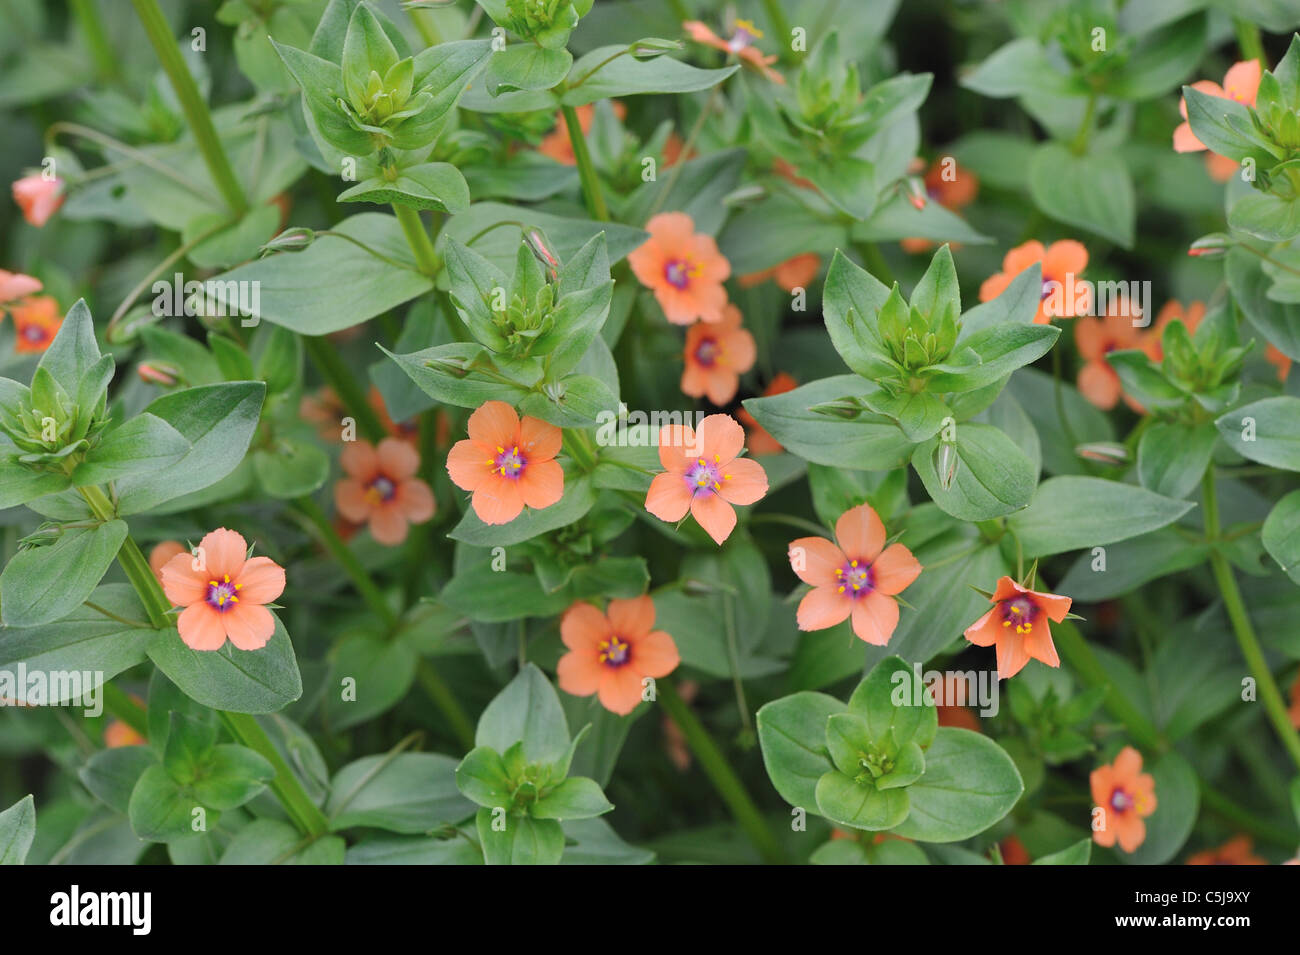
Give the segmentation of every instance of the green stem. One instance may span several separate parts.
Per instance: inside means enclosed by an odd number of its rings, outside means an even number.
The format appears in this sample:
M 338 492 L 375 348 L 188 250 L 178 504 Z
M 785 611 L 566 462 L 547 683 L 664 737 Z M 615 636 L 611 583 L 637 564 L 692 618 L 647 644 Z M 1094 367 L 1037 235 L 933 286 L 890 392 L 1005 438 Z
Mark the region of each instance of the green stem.
M 431 699 L 447 719 L 457 737 L 467 752 L 475 746 L 475 732 L 474 725 L 431 662 L 422 657 L 417 666 L 417 678 Z
M 763 0 L 763 6 L 772 29 L 779 39 L 778 46 L 778 54 L 781 59 L 789 60 L 791 52 L 791 30 L 789 22 L 781 5 L 781 0 Z
M 690 14 L 685 5 L 684 0 L 667 0 L 667 4 L 673 16 L 679 23 L 688 21 L 692 19 Z
M 1300 839 L 1300 833 L 1293 829 L 1276 826 L 1260 819 L 1256 814 L 1239 806 L 1228 797 L 1202 782 L 1201 787 L 1201 797 L 1205 806 L 1231 822 L 1239 828 L 1255 836 L 1287 849 L 1294 849 Z
M 564 105 L 562 112 L 579 173 L 584 199 L 590 214 L 598 221 L 608 221 L 610 217 L 595 168 L 574 107 Z
M 1234 18 L 1233 23 L 1238 45 L 1243 59 L 1247 60 L 1254 59 L 1258 60 L 1263 70 L 1268 68 L 1260 31 L 1257 25 L 1241 18 Z
M 1266 661 L 1229 563 L 1219 548 L 1220 528 L 1217 497 L 1212 466 L 1207 468 L 1202 484 L 1206 541 L 1211 545 L 1210 558 L 1212 572 L 1218 586 L 1232 627 L 1243 655 L 1256 681 L 1261 701 L 1283 745 L 1296 765 L 1300 769 L 1300 736 L 1291 724 L 1284 700 Z
M 408 8 L 409 16 L 421 38 L 428 47 L 435 47 L 443 42 L 441 35 L 432 12 L 426 9 Z
M 1076 133 L 1069 145 L 1070 150 L 1077 155 L 1085 154 L 1088 143 L 1088 138 L 1091 132 L 1097 104 L 1097 95 L 1095 91 L 1089 94 L 1086 105 L 1084 116 Z
M 164 71 L 167 75 L 188 122 L 196 143 L 210 172 L 230 211 L 240 217 L 248 208 L 248 201 L 223 148 L 209 111 L 181 55 L 173 33 L 156 0 L 132 0 L 133 5 Z
M 308 495 L 295 500 L 294 505 L 312 524 L 321 542 L 333 557 L 340 563 L 357 590 L 370 608 L 384 623 L 390 632 L 396 627 L 399 619 L 368 572 L 360 563 L 353 552 L 340 537 L 317 502 Z
M 678 694 L 671 681 L 665 678 L 657 681 L 658 698 L 669 716 L 682 732 L 687 743 L 716 790 L 766 862 L 773 864 L 781 864 L 787 861 L 784 851 L 767 825 L 740 780 L 707 730 Z
M 441 261 L 417 211 L 409 207 L 395 203 L 392 207 L 414 256 L 419 269 L 424 275 L 435 276 L 441 268 Z
M 234 739 L 243 745 L 257 752 L 270 762 L 276 773 L 270 785 L 272 790 L 297 827 L 308 836 L 318 837 L 330 831 L 328 819 L 309 797 L 292 771 L 255 718 L 248 714 L 219 711 L 222 721 Z
M 157 629 L 170 629 L 173 625 L 168 616 L 171 606 L 151 568 L 133 538 L 128 535 L 124 540 L 117 555 L 117 560 L 138 594 L 153 627 Z M 94 515 L 101 521 L 116 520 L 115 507 L 99 486 L 87 486 L 78 489 Z
M 366 395 L 342 360 L 333 344 L 325 336 L 303 336 L 304 346 L 317 370 L 337 395 L 344 408 L 354 416 L 363 434 L 368 440 L 377 443 L 387 436 L 387 432 L 376 412 L 371 406 Z
M 1108 692 L 1102 704 L 1112 715 L 1123 723 L 1134 740 L 1147 750 L 1157 754 L 1168 747 L 1159 731 L 1135 706 L 1112 681 L 1076 627 L 1069 620 L 1053 625 L 1054 642 L 1061 655 L 1089 687 L 1106 687 Z
M 94 62 L 100 79 L 114 84 L 121 78 L 116 54 L 105 32 L 104 26 L 96 0 L 72 0 L 71 5 Z
M 105 709 L 117 719 L 129 726 L 142 736 L 148 737 L 147 717 L 144 709 L 122 689 L 110 681 L 105 681 L 102 685 Z
M 859 252 L 863 259 L 864 267 L 877 279 L 887 287 L 892 287 L 895 281 L 892 273 L 877 245 L 870 242 L 863 242 L 858 245 Z

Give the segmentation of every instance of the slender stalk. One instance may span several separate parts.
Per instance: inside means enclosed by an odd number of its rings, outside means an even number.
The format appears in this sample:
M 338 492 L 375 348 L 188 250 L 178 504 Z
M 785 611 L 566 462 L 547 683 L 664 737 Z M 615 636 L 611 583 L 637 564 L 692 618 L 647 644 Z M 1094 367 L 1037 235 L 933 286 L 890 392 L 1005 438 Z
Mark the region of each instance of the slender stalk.
M 117 555 L 117 560 L 138 594 L 152 626 L 158 629 L 166 629 L 172 626 L 167 614 L 171 606 L 147 561 L 132 537 L 128 535 L 124 540 Z M 115 520 L 115 508 L 102 489 L 96 486 L 88 486 L 77 489 L 96 517 L 102 521 Z
M 1281 692 L 1268 666 L 1228 560 L 1217 546 L 1220 536 L 1218 505 L 1212 465 L 1207 468 L 1202 484 L 1204 520 L 1206 540 L 1211 546 L 1210 556 L 1211 570 L 1218 586 L 1232 627 L 1243 655 L 1256 681 L 1260 698 L 1280 740 L 1294 762 L 1300 769 L 1300 736 L 1292 725 Z
M 106 33 L 96 0 L 71 0 L 71 5 L 96 67 L 96 71 L 102 80 L 112 83 L 119 81 L 120 72 L 116 55 Z
M 1084 115 L 1079 127 L 1069 145 L 1070 150 L 1077 155 L 1081 155 L 1086 152 L 1096 110 L 1098 97 L 1095 91 L 1089 94 L 1086 105 Z
M 231 212 L 240 217 L 248 208 L 248 200 L 232 168 L 212 121 L 211 115 L 178 49 L 174 35 L 156 0 L 132 0 L 135 10 L 177 97 L 206 165 Z
M 573 107 L 564 105 L 562 111 L 578 169 L 585 203 L 591 215 L 599 221 L 608 221 L 610 217 L 597 174 L 576 112 Z
M 318 371 L 334 391 L 346 410 L 354 416 L 362 433 L 368 440 L 377 443 L 388 435 L 376 411 L 371 406 L 366 395 L 339 356 L 337 350 L 329 340 L 322 336 L 303 336 L 304 347 Z
M 105 681 L 102 686 L 105 709 L 117 719 L 129 726 L 142 736 L 149 736 L 145 710 L 121 688 L 109 681 Z
M 394 211 L 412 251 L 419 269 L 424 275 L 435 276 L 441 268 L 441 261 L 417 211 L 407 206 L 393 203 Z
M 1268 67 L 1259 27 L 1253 23 L 1240 18 L 1234 18 L 1233 23 L 1239 49 L 1244 60 L 1257 59 L 1264 70 Z
M 329 831 L 328 819 L 309 797 L 288 765 L 255 718 L 247 714 L 219 711 L 223 723 L 232 736 L 241 744 L 257 752 L 270 762 L 276 773 L 270 785 L 272 790 L 297 827 L 307 835 L 317 837 Z
M 295 500 L 295 506 L 310 522 L 322 544 L 341 565 L 368 606 L 385 624 L 390 631 L 395 628 L 398 622 L 397 616 L 368 572 L 360 563 L 353 552 L 340 537 L 317 502 L 308 495 Z
M 864 267 L 877 279 L 887 287 L 892 287 L 895 281 L 892 272 L 876 244 L 869 242 L 861 242 L 857 248 L 863 259 Z
M 448 721 L 458 740 L 467 751 L 475 746 L 475 730 L 474 725 L 432 663 L 427 658 L 421 658 L 417 666 L 416 676 L 423 688 Z
M 443 42 L 442 38 L 432 11 L 413 7 L 408 9 L 409 17 L 426 46 L 433 47 Z
M 781 5 L 781 0 L 763 0 L 763 7 L 778 42 L 778 55 L 783 60 L 789 60 L 791 53 L 791 30 L 789 22 Z
M 1123 723 L 1134 740 L 1149 752 L 1161 752 L 1168 747 L 1159 731 L 1114 684 L 1073 623 L 1067 620 L 1053 626 L 1054 642 L 1060 653 L 1089 687 L 1105 686 L 1108 692 L 1102 704 L 1109 712 Z
M 687 743 L 720 796 L 765 861 L 772 864 L 787 863 L 785 852 L 766 823 L 737 775 L 707 730 L 678 694 L 670 679 L 660 679 L 657 683 L 658 698 L 669 716 L 682 732 Z
M 667 0 L 667 4 L 674 18 L 680 22 L 684 22 L 692 19 L 690 14 L 685 5 L 684 0 Z

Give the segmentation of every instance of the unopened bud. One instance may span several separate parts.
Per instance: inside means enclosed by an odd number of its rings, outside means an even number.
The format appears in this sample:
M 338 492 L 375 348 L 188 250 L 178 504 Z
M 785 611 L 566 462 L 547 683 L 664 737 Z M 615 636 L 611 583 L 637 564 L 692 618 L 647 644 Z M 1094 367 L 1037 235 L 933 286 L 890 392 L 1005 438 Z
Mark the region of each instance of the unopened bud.
M 924 209 L 928 201 L 928 196 L 923 182 L 919 177 L 909 176 L 903 182 L 903 188 L 909 202 L 919 211 Z
M 144 382 L 166 386 L 172 386 L 178 384 L 180 373 L 179 367 L 169 363 L 152 361 L 148 362 L 141 362 L 137 367 L 137 373 Z
M 260 256 L 281 252 L 298 252 L 306 249 L 314 242 L 315 232 L 309 228 L 301 227 L 291 227 L 273 238 L 260 248 Z
M 427 359 L 425 366 L 458 378 L 464 378 L 470 373 L 463 359 L 454 358 L 440 358 Z
M 850 419 L 855 419 L 862 413 L 862 407 L 852 398 L 842 398 L 816 404 L 809 408 L 813 413 Z
M 649 58 L 661 55 L 665 53 L 684 49 L 684 44 L 679 41 L 654 37 L 639 39 L 629 47 L 629 54 L 635 58 Z
M 932 465 L 937 476 L 941 487 L 945 490 L 950 490 L 954 483 L 959 469 L 960 459 L 955 442 L 941 441 L 936 447 L 932 456 Z
M 1132 460 L 1126 445 L 1112 442 L 1097 442 L 1078 445 L 1075 449 L 1076 454 L 1083 458 L 1111 465 L 1126 465 Z
M 530 229 L 525 232 L 525 240 L 533 254 L 546 269 L 552 280 L 558 280 L 559 260 L 546 237 L 539 229 Z
M 1194 257 L 1216 258 L 1225 255 L 1231 248 L 1233 244 L 1229 236 L 1223 233 L 1212 233 L 1198 239 L 1192 243 L 1188 250 L 1188 255 Z
M 152 307 L 145 305 L 140 305 L 131 309 L 115 322 L 110 322 L 105 332 L 105 339 L 111 345 L 122 345 L 131 343 L 137 338 L 141 330 L 158 322 L 161 316 L 155 314 Z

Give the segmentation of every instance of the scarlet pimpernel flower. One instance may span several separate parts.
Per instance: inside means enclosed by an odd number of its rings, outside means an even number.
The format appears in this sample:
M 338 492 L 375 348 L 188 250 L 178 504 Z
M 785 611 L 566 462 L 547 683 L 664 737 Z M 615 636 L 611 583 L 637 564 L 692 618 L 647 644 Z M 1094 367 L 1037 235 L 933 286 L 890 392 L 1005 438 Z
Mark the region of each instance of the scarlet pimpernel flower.
M 1090 313 L 1092 309 L 1091 287 L 1078 283 L 1088 263 L 1087 249 L 1076 240 L 1066 239 L 1052 243 L 1049 247 L 1034 239 L 1009 250 L 1004 257 L 1002 270 L 986 279 L 980 287 L 979 297 L 981 302 L 987 302 L 999 296 L 1021 272 L 1037 263 L 1042 265 L 1042 285 L 1039 307 L 1034 319 L 1036 324 L 1048 324 L 1052 318 L 1068 318 Z
M 1190 85 L 1193 89 L 1210 96 L 1231 100 L 1251 107 L 1255 106 L 1262 75 L 1262 68 L 1258 59 L 1251 59 L 1235 63 L 1225 75 L 1222 86 L 1211 81 L 1203 80 Z M 1186 98 L 1180 98 L 1180 112 L 1184 120 L 1175 130 L 1173 136 L 1173 148 L 1179 153 L 1206 151 L 1207 147 L 1194 133 L 1187 119 Z M 1206 158 L 1207 169 L 1211 177 L 1220 182 L 1227 181 L 1239 167 L 1236 160 L 1210 152 Z
M 558 427 L 530 416 L 520 417 L 508 403 L 493 400 L 486 402 L 471 415 L 468 422 L 468 439 L 457 442 L 449 452 L 446 467 L 452 482 L 462 489 L 473 492 L 472 505 L 477 516 L 486 524 L 505 524 L 518 516 L 524 508 L 541 509 L 557 503 L 564 491 L 564 472 L 555 459 L 562 445 L 562 432 Z
M 655 215 L 645 226 L 651 237 L 628 256 L 628 262 L 639 281 L 653 292 L 667 319 L 674 324 L 688 325 L 698 320 L 715 323 L 722 321 L 728 293 L 722 283 L 730 276 L 730 265 L 718 250 L 715 240 L 711 236 L 696 233 L 693 220 L 686 213 L 672 212 Z
M 996 646 L 998 675 L 1002 680 L 1015 676 L 1031 659 L 1037 659 L 1049 666 L 1058 667 L 1060 660 L 1051 636 L 1049 622 L 1061 623 L 1069 613 L 1072 598 L 1029 589 L 1008 576 L 1003 576 L 989 599 L 995 606 L 964 631 L 965 639 L 978 646 Z
M 603 613 L 590 603 L 578 601 L 566 611 L 560 623 L 561 638 L 568 651 L 557 664 L 557 677 L 561 690 L 576 696 L 597 695 L 602 706 L 615 714 L 628 715 L 642 700 L 646 678 L 656 679 L 669 675 L 680 664 L 680 656 L 672 635 L 654 628 L 656 614 L 652 598 L 648 594 L 633 599 L 611 600 Z
M 687 330 L 684 355 L 685 369 L 681 381 L 682 393 L 692 397 L 707 397 L 710 402 L 720 407 L 733 399 L 739 387 L 739 375 L 750 370 L 756 359 L 756 347 L 752 334 L 743 328 L 741 312 L 733 304 L 724 309 L 724 320 L 715 324 L 698 323 Z
M 1094 812 L 1093 839 L 1099 846 L 1112 847 L 1118 842 L 1119 848 L 1128 853 L 1135 852 L 1146 839 L 1146 819 L 1156 811 L 1157 803 L 1153 776 L 1142 772 L 1143 762 L 1141 754 L 1132 747 L 1127 746 L 1122 749 L 1113 762 L 1093 770 L 1090 776 L 1091 795 L 1095 805 Z
M 390 546 L 402 543 L 407 537 L 409 524 L 418 524 L 429 520 L 435 512 L 435 501 L 429 485 L 416 477 L 420 462 L 420 454 L 408 443 L 396 438 L 384 438 L 377 447 L 364 440 L 346 443 L 339 462 L 347 476 L 335 485 L 335 503 L 341 515 L 354 524 L 366 523 L 376 542 Z
M 24 217 L 32 226 L 42 227 L 64 202 L 62 180 L 37 174 L 24 177 L 12 183 L 12 194 Z

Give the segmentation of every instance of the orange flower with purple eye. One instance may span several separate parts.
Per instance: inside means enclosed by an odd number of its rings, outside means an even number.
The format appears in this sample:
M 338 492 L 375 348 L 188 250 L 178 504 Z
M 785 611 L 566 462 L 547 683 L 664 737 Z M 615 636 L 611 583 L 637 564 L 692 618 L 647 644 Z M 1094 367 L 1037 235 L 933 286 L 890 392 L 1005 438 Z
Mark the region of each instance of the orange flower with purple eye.
M 668 633 L 654 629 L 655 609 L 651 596 L 645 595 L 633 599 L 610 600 L 605 614 L 586 601 L 573 603 L 562 617 L 560 627 L 562 641 L 569 651 L 558 661 L 557 674 L 559 687 L 566 692 L 579 697 L 597 695 L 602 706 L 617 715 L 628 715 L 643 699 L 643 679 L 665 677 L 679 666 L 680 656 L 674 640 Z
M 979 294 L 980 302 L 987 302 L 999 296 L 1019 273 L 1037 263 L 1042 264 L 1042 287 L 1039 306 L 1033 322 L 1045 325 L 1055 318 L 1089 314 L 1092 310 L 1091 287 L 1078 283 L 1078 277 L 1088 265 L 1088 254 L 1086 248 L 1076 240 L 1066 239 L 1055 242 L 1049 247 L 1034 239 L 1007 251 L 1003 261 L 1003 270 L 991 276 L 982 283 Z
M 521 420 L 513 407 L 503 401 L 487 401 L 470 416 L 467 427 L 469 438 L 456 443 L 449 452 L 446 467 L 452 482 L 462 489 L 473 493 L 472 506 L 480 520 L 491 525 L 508 523 L 520 514 L 524 506 L 537 510 L 553 505 L 563 496 L 564 472 L 555 459 L 562 446 L 562 429 L 527 415 Z
M 1141 771 L 1143 763 L 1141 754 L 1131 746 L 1126 746 L 1120 752 L 1113 763 L 1099 767 L 1090 774 L 1091 795 L 1096 808 L 1094 814 L 1100 811 L 1099 824 L 1093 825 L 1093 839 L 1099 846 L 1112 847 L 1118 842 L 1123 851 L 1132 853 L 1145 841 L 1146 833 L 1145 819 L 1155 812 L 1157 804 L 1153 777 Z
M 1053 667 L 1059 667 L 1059 657 L 1051 637 L 1049 621 L 1059 623 L 1065 620 L 1072 603 L 1072 598 L 1028 589 L 1008 576 L 1002 576 L 990 598 L 993 608 L 964 631 L 964 636 L 972 644 L 985 647 L 996 645 L 998 678 L 1006 679 L 1015 675 L 1033 658 Z
M 62 193 L 63 183 L 59 178 L 48 179 L 38 174 L 24 177 L 12 183 L 12 193 L 27 222 L 36 227 L 42 227 L 62 204 L 65 198 Z
M 724 310 L 723 321 L 713 324 L 698 323 L 687 329 L 684 356 L 685 368 L 681 381 L 681 389 L 687 396 L 699 398 L 707 395 L 709 401 L 716 406 L 726 405 L 735 395 L 739 386 L 739 376 L 753 366 L 757 356 L 755 343 L 752 334 L 741 327 L 742 317 L 738 308 L 729 304 Z
M 693 220 L 685 213 L 671 212 L 655 215 L 645 226 L 651 237 L 628 256 L 628 262 L 638 280 L 654 293 L 668 320 L 675 324 L 688 325 L 698 320 L 712 323 L 721 322 L 728 295 L 722 283 L 730 276 L 730 265 L 718 250 L 715 240 L 711 236 L 695 233 Z
M 886 545 L 886 531 L 878 515 L 870 505 L 863 504 L 844 512 L 836 522 L 834 543 L 824 538 L 808 537 L 794 540 L 788 545 L 791 567 L 799 578 L 813 587 L 802 599 L 797 611 L 798 629 L 808 631 L 828 629 L 851 618 L 854 633 L 865 642 L 879 646 L 887 645 L 898 623 L 899 609 L 895 597 L 913 583 L 923 569 L 908 547 L 899 543 Z
M 670 425 L 661 429 L 659 437 L 659 458 L 666 471 L 654 476 L 645 501 L 646 511 L 671 524 L 681 521 L 689 512 L 719 546 L 729 537 L 737 521 L 733 505 L 752 505 L 766 494 L 769 485 L 764 469 L 754 460 L 738 457 L 744 447 L 744 429 L 725 413 L 704 417 L 697 432 L 684 425 Z
M 275 620 L 266 606 L 280 596 L 286 586 L 284 569 L 266 556 L 248 557 L 248 546 L 243 536 L 224 527 L 204 535 L 195 554 L 180 553 L 171 558 L 161 569 L 163 591 L 173 604 L 184 608 L 177 621 L 179 635 L 186 645 L 197 651 L 220 650 L 228 638 L 237 649 L 248 651 L 260 649 L 269 641 L 275 631 Z
M 739 19 L 735 21 L 733 33 L 729 39 L 723 39 L 701 21 L 685 21 L 682 25 L 693 41 L 712 47 L 729 55 L 739 57 L 743 65 L 755 70 L 774 83 L 785 85 L 785 78 L 770 67 L 779 59 L 774 55 L 765 55 L 754 44 L 754 40 L 763 38 L 764 34 L 751 21 Z
M 421 524 L 431 519 L 435 512 L 435 501 L 429 485 L 416 477 L 421 457 L 410 444 L 397 438 L 384 438 L 377 447 L 364 440 L 346 443 L 339 462 L 347 476 L 335 485 L 334 493 L 336 508 L 342 517 L 354 524 L 367 523 L 372 536 L 379 543 L 389 546 L 400 545 L 408 536 L 408 524 Z
M 1118 350 L 1141 349 L 1154 358 L 1158 357 L 1158 338 L 1134 326 L 1127 308 L 1119 307 L 1104 317 L 1083 316 L 1076 319 L 1074 326 L 1075 341 L 1080 357 L 1085 361 L 1077 376 L 1077 386 L 1081 394 L 1090 402 L 1102 410 L 1114 409 L 1121 396 L 1135 412 L 1144 413 L 1144 409 L 1123 392 L 1119 375 L 1106 359 L 1109 354 Z
M 34 296 L 10 307 L 15 329 L 15 351 L 21 353 L 44 352 L 53 341 L 64 321 L 56 300 L 48 296 Z
M 1249 835 L 1240 834 L 1220 846 L 1193 854 L 1186 861 L 1186 865 L 1223 865 L 1236 866 L 1267 865 L 1268 861 L 1253 852 L 1253 841 Z

